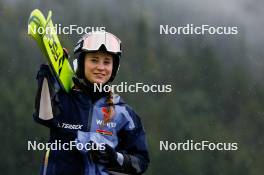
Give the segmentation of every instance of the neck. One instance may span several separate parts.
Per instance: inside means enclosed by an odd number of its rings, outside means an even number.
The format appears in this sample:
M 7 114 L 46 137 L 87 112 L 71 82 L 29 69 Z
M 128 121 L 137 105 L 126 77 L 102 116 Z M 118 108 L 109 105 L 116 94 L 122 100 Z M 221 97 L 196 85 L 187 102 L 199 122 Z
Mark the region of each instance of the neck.
M 101 98 L 109 95 L 109 92 L 101 91 L 103 92 L 95 91 L 94 87 L 94 83 L 93 83 L 86 79 L 77 79 L 76 81 L 76 78 L 74 82 L 75 84 L 76 86 L 77 84 L 77 88 L 83 91 L 86 95 L 90 96 L 93 102 L 94 102 Z M 103 87 L 105 85 L 104 83 Z

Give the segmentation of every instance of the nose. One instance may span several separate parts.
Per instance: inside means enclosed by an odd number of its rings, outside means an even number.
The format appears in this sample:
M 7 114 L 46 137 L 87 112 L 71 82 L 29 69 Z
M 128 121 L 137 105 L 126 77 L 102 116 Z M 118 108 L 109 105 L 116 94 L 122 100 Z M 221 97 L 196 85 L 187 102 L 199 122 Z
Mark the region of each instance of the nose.
M 98 61 L 97 68 L 99 70 L 104 70 L 105 68 L 105 67 L 102 61 L 100 61 L 99 63 Z

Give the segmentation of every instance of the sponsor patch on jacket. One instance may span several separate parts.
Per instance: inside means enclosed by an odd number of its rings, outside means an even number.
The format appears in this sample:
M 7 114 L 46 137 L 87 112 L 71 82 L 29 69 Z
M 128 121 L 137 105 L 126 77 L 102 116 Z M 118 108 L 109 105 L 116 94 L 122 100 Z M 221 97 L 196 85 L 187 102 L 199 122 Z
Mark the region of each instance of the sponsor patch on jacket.
M 105 126 L 109 128 L 115 128 L 116 127 L 116 123 L 114 122 L 110 122 L 106 123 L 102 120 L 96 119 L 96 124 L 100 126 Z
M 104 135 L 108 135 L 112 136 L 113 134 L 113 132 L 99 129 L 97 129 L 96 132 Z
M 82 129 L 82 126 L 84 125 L 76 125 L 72 124 L 62 123 L 61 127 L 58 123 L 58 127 L 64 128 L 67 129 L 71 129 L 78 130 Z
M 111 117 L 110 116 L 106 107 L 102 107 L 103 118 L 105 122 L 107 120 Z

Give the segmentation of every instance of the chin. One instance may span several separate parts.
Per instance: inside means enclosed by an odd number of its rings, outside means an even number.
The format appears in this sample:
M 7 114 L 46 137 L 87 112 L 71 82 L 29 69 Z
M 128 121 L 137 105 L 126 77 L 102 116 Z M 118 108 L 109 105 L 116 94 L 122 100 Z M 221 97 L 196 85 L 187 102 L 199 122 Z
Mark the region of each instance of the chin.
M 105 84 L 106 82 L 107 81 L 99 80 L 95 80 L 94 83 L 99 84 Z

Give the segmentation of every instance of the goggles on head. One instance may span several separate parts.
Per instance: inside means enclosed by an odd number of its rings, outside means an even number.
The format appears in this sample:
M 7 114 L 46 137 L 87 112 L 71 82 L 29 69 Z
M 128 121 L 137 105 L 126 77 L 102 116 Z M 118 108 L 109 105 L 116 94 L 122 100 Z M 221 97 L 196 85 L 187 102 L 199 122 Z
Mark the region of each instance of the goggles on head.
M 75 53 L 83 51 L 98 51 L 102 45 L 104 45 L 106 49 L 106 51 L 114 54 L 121 54 L 121 40 L 112 34 L 107 32 L 90 32 L 92 33 L 88 33 L 81 38 L 78 42 L 75 47 L 74 52 Z

